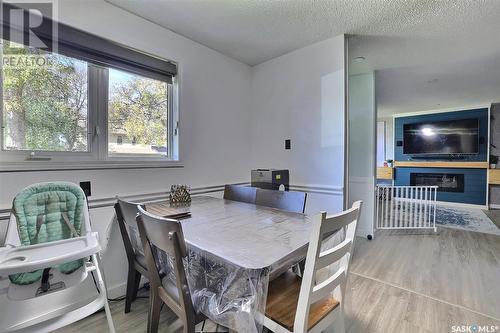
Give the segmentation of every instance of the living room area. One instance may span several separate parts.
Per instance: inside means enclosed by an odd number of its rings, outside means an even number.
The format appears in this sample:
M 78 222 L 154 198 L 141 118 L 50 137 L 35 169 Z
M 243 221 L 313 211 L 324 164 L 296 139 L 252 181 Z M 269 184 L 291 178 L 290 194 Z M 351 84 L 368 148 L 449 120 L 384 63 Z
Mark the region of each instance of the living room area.
M 500 234 L 500 230 L 495 225 L 499 220 L 495 211 L 498 194 L 497 175 L 500 170 L 496 169 L 497 156 L 493 152 L 487 153 L 496 147 L 495 135 L 489 134 L 490 122 L 493 133 L 495 128 L 495 116 L 499 111 L 498 105 L 494 104 L 490 107 L 481 107 L 472 109 L 427 111 L 396 115 L 391 119 L 379 118 L 377 127 L 379 147 L 377 167 L 378 173 L 378 184 L 401 186 L 437 186 L 435 197 L 436 204 L 435 219 L 437 225 L 487 233 Z M 383 158 L 383 150 L 387 157 Z
M 493 60 L 489 63 L 457 63 L 453 65 L 423 65 L 416 68 L 401 68 L 381 71 L 376 74 L 377 97 L 377 186 L 419 186 L 430 187 L 427 196 L 435 206 L 430 214 L 437 226 L 500 235 L 500 214 L 496 211 L 500 206 L 500 171 L 497 167 L 500 144 L 500 108 L 498 92 L 498 60 Z M 411 201 L 419 195 L 408 190 L 406 197 Z
M 500 54 L 496 44 L 486 38 L 477 38 L 484 26 L 477 26 L 477 31 L 464 34 L 450 41 L 451 27 L 440 24 L 429 40 L 425 28 L 413 30 L 407 38 L 383 38 L 379 36 L 352 37 L 349 46 L 349 97 L 351 114 L 359 110 L 352 122 L 356 129 L 352 136 L 374 136 L 374 147 L 364 148 L 368 154 L 374 150 L 373 217 L 373 232 L 358 238 L 351 273 L 352 304 L 349 308 L 352 323 L 357 323 L 366 311 L 374 319 L 387 308 L 391 308 L 391 323 L 383 329 L 387 332 L 455 332 L 487 328 L 493 332 L 498 330 L 500 308 L 498 287 L 500 242 L 500 167 L 497 163 L 500 150 Z M 351 331 L 379 331 L 386 322 L 380 318 L 379 323 L 367 327 L 353 324 Z M 381 300 L 376 306 L 365 305 L 367 300 Z M 371 119 L 364 115 L 373 108 L 375 116 Z M 373 129 L 360 125 L 371 120 Z M 416 308 L 422 310 L 418 317 L 412 315 Z

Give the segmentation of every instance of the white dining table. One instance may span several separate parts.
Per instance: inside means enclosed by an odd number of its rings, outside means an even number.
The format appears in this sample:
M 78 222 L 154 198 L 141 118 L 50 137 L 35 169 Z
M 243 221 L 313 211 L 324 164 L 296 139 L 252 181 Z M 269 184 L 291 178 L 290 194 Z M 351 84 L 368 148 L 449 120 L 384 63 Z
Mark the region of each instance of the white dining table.
M 214 321 L 239 332 L 259 332 L 262 327 L 262 317 L 265 312 L 267 289 L 269 281 L 305 258 L 311 227 L 311 220 L 307 215 L 287 212 L 267 207 L 206 196 L 194 196 L 190 204 L 180 205 L 171 205 L 167 202 L 152 203 L 145 206 L 148 211 L 159 216 L 189 212 L 192 216 L 181 220 L 184 236 L 190 252 L 185 264 L 186 270 L 195 308 Z M 163 258 L 163 266 L 169 266 L 168 258 Z

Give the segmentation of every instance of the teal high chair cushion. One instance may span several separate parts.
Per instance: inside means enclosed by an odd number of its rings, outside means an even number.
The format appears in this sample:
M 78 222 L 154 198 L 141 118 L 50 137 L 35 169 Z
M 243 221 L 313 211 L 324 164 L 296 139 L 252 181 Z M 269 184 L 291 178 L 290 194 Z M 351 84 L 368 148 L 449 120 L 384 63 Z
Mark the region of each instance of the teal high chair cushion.
M 15 197 L 13 204 L 13 212 L 16 218 L 21 245 L 31 245 L 65 239 L 80 235 L 84 217 L 85 201 L 85 196 L 82 190 L 74 184 L 68 183 L 44 183 L 30 186 L 26 188 Z M 11 282 L 20 285 L 30 284 L 39 280 L 42 276 L 43 269 L 31 272 L 14 274 L 9 276 Z M 81 259 L 56 266 L 62 273 L 69 274 L 75 271 L 83 265 L 83 260 Z

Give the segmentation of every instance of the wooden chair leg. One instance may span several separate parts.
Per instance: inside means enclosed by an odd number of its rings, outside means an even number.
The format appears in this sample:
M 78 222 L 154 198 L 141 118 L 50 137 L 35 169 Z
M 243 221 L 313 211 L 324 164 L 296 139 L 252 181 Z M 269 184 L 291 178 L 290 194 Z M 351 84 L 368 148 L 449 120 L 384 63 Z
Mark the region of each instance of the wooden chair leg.
M 135 283 L 136 276 L 135 272 L 136 273 L 135 269 L 131 268 L 130 268 L 128 273 L 127 284 L 126 296 L 125 305 L 125 313 L 129 313 L 131 308 L 131 303 L 133 299 Z
M 148 317 L 148 333 L 157 333 L 158 331 L 159 323 L 161 308 L 162 300 L 157 296 L 159 295 L 154 295 L 152 291 L 150 294 L 149 319 Z
M 141 279 L 142 275 L 139 271 L 135 271 L 134 287 L 133 291 L 132 300 L 133 301 L 137 298 L 137 294 L 138 292 Z

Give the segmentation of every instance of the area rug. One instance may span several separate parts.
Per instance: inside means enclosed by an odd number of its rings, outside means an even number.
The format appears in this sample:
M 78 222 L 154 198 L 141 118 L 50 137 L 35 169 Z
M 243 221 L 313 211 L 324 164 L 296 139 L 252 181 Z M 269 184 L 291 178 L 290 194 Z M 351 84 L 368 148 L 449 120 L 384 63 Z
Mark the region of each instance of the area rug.
M 480 208 L 463 208 L 440 205 L 438 205 L 436 213 L 436 224 L 443 227 L 447 227 L 471 231 L 500 235 L 500 230 Z

